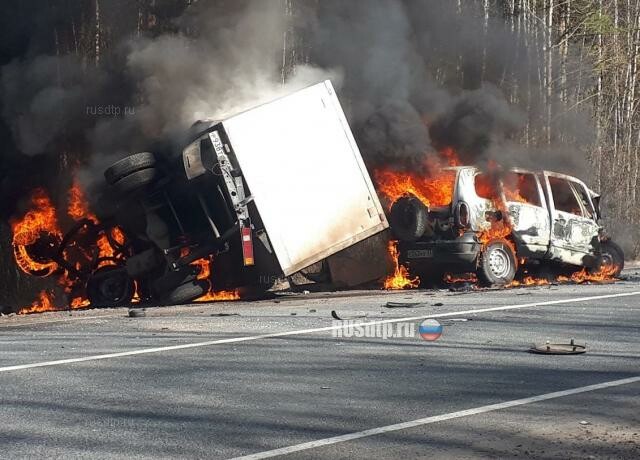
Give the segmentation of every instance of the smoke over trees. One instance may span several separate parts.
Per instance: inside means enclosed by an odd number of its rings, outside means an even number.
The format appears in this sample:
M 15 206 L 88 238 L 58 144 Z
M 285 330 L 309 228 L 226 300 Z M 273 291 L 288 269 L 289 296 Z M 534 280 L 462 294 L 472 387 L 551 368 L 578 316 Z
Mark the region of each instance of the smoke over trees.
M 11 261 L 7 222 L 36 183 L 62 195 L 71 168 L 79 168 L 89 186 L 100 177 L 102 169 L 120 155 L 147 148 L 163 138 L 171 139 L 198 118 L 220 116 L 269 99 L 295 88 L 330 76 L 336 82 L 367 162 L 395 162 L 400 167 L 446 145 L 455 147 L 470 161 L 496 160 L 504 164 L 557 169 L 578 174 L 603 193 L 610 223 L 640 224 L 637 206 L 640 135 L 637 105 L 640 4 L 627 0 L 234 0 L 65 0 L 54 2 L 27 0 L 3 6 L 0 28 L 0 89 L 2 120 L 0 124 L 0 189 L 4 195 L 0 209 L 0 280 L 14 286 L 18 276 Z M 637 255 L 640 243 L 634 235 L 625 245 L 630 255 Z

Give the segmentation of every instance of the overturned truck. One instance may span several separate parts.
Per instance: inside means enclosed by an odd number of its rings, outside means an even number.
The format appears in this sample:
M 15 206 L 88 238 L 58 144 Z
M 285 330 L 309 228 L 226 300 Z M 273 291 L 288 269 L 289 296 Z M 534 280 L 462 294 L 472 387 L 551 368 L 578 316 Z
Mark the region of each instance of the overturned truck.
M 390 211 L 391 230 L 399 241 L 399 259 L 411 272 L 425 280 L 441 280 L 446 273 L 474 272 L 479 282 L 486 286 L 510 284 L 518 273 L 527 272 L 546 277 L 583 270 L 617 277 L 625 265 L 622 249 L 610 239 L 601 225 L 600 197 L 577 178 L 549 171 L 528 171 L 522 169 L 485 173 L 473 166 L 446 167 L 442 172 L 452 191 L 450 204 L 430 208 L 414 195 L 408 195 L 396 200 Z
M 194 125 L 191 138 L 175 154 L 139 153 L 120 160 L 105 171 L 105 178 L 116 198 L 115 220 L 127 236 L 124 263 L 96 270 L 87 284 L 91 305 L 123 305 L 132 300 L 134 281 L 142 298 L 166 303 L 181 303 L 196 299 L 211 290 L 241 289 L 248 294 L 257 294 L 268 289 L 278 277 L 288 276 L 387 228 L 387 220 L 332 85 L 326 81 L 277 100 L 220 121 L 202 121 Z

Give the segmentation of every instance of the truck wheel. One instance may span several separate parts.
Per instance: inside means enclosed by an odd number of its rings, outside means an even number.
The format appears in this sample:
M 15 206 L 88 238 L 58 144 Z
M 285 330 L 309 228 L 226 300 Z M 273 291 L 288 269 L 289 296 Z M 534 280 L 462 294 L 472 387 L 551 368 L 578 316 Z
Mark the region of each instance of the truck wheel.
M 121 194 L 124 195 L 128 194 L 145 187 L 153 183 L 157 176 L 157 168 L 147 168 L 134 172 L 112 184 L 116 191 Z
M 396 238 L 402 241 L 412 242 L 423 236 L 427 228 L 428 212 L 428 208 L 417 198 L 413 196 L 406 196 L 399 199 L 392 205 L 389 218 L 391 229 Z
M 601 242 L 601 263 L 599 270 L 608 269 L 611 267 L 615 267 L 611 276 L 618 277 L 624 268 L 624 252 L 617 244 L 610 240 Z
M 107 169 L 104 173 L 105 178 L 108 184 L 112 185 L 121 179 L 137 171 L 154 167 L 156 164 L 156 159 L 153 153 L 147 152 L 141 152 L 127 157 L 115 163 Z
M 192 265 L 176 270 L 171 270 L 156 279 L 152 283 L 152 291 L 154 295 L 160 298 L 166 297 L 169 293 L 178 288 L 178 287 L 187 283 L 195 281 L 197 277 L 197 273 Z
M 208 281 L 204 280 L 198 280 L 189 282 L 177 287 L 165 299 L 168 304 L 183 304 L 188 303 L 200 297 L 208 291 L 209 287 Z
M 135 286 L 133 280 L 128 275 L 125 268 L 113 266 L 104 266 L 95 271 L 88 280 L 86 290 L 88 298 L 92 307 L 98 308 L 103 307 L 121 307 L 131 302 L 135 290 Z
M 517 269 L 517 263 L 514 251 L 507 241 L 501 239 L 495 240 L 487 244 L 479 256 L 477 274 L 480 284 L 484 286 L 503 286 L 512 282 L 515 276 Z

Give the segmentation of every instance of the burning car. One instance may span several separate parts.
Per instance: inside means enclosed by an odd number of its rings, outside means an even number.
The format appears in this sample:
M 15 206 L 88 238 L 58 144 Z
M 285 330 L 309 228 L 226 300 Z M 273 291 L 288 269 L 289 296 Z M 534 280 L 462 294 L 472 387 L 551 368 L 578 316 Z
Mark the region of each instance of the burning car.
M 419 186 L 409 187 L 404 183 L 405 193 L 395 199 L 390 210 L 391 229 L 398 241 L 398 256 L 400 265 L 408 267 L 410 273 L 424 280 L 442 280 L 446 273 L 475 273 L 479 282 L 486 286 L 511 284 L 518 273 L 561 274 L 580 274 L 593 277 L 617 277 L 625 265 L 622 249 L 608 237 L 601 225 L 600 197 L 577 178 L 549 171 L 530 171 L 522 169 L 484 172 L 473 166 L 444 167 L 435 179 L 424 180 Z M 382 190 L 393 196 L 389 182 L 383 180 Z

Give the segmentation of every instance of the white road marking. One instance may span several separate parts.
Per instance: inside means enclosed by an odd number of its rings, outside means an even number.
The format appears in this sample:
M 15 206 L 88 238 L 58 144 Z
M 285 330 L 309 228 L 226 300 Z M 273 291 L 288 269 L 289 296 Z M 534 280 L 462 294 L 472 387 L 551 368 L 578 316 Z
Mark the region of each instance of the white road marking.
M 253 336 L 248 336 L 169 346 L 165 346 L 89 356 L 0 367 L 0 372 L 4 372 L 92 361 L 140 355 L 218 345 L 253 341 L 272 338 L 301 335 L 340 329 L 346 326 L 337 325 L 324 327 L 264 334 Z M 373 321 L 366 321 L 348 325 L 352 327 L 402 322 L 416 321 L 428 318 L 439 318 L 481 313 L 528 308 L 539 306 L 544 306 L 564 304 L 604 299 L 634 296 L 640 295 L 640 291 L 633 292 L 593 296 L 531 303 L 510 305 L 444 313 L 424 315 L 412 317 L 403 317 L 385 320 Z
M 640 376 L 628 378 L 565 390 L 519 399 L 459 411 L 376 428 L 318 440 L 272 450 L 257 453 L 235 458 L 230 460 L 255 460 L 290 454 L 316 448 L 340 443 L 396 431 L 403 430 L 448 420 L 491 412 L 504 409 L 588 392 L 635 383 L 640 382 Z

